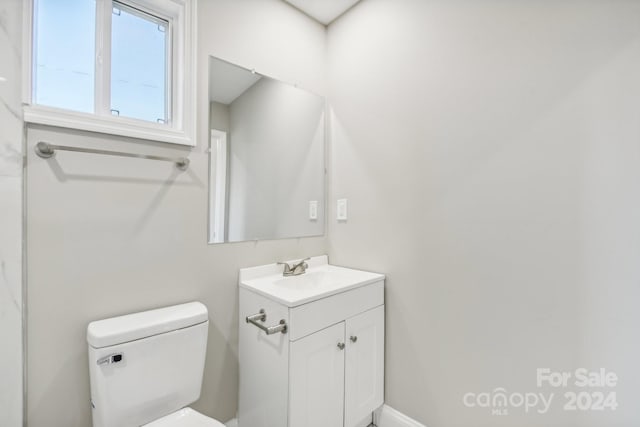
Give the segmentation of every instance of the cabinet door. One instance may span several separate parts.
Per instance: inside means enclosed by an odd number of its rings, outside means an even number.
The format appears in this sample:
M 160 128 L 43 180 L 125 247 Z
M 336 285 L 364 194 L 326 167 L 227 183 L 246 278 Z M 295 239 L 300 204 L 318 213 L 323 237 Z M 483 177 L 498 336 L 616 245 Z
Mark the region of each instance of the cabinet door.
M 346 341 L 345 392 L 345 427 L 354 427 L 358 425 L 376 409 L 383 404 L 384 378 L 384 305 L 351 318 L 346 321 Z
M 345 359 L 344 332 L 345 324 L 343 322 L 290 343 L 290 390 L 289 427 L 343 427 L 344 395 L 344 371 Z

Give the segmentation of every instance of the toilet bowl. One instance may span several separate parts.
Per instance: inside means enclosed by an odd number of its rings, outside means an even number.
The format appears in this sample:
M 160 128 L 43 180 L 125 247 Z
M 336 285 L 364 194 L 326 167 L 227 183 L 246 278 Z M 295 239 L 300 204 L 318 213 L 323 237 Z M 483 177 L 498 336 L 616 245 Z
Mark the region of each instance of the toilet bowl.
M 208 314 L 206 307 L 198 302 L 184 304 L 92 322 L 88 325 L 87 332 L 93 427 L 225 427 L 221 423 L 188 407 L 200 398 L 207 342 Z

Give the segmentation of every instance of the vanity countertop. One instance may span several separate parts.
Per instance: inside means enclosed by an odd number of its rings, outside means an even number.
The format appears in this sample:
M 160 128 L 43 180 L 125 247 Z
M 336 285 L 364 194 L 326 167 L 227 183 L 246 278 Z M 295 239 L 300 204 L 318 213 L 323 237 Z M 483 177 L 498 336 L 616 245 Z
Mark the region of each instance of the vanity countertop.
M 312 258 L 307 262 L 309 266 L 304 274 L 296 276 L 284 277 L 282 273 L 282 265 L 272 264 L 261 266 L 241 269 L 239 286 L 248 289 L 289 307 L 294 307 L 346 291 L 384 280 L 386 275 L 341 267 L 329 264 L 327 255 Z

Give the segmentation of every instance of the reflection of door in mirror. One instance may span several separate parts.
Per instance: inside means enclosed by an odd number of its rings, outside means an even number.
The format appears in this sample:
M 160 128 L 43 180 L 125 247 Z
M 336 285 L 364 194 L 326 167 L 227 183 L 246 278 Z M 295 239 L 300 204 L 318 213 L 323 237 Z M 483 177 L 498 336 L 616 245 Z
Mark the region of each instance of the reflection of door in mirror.
M 225 231 L 227 182 L 227 132 L 215 129 L 212 129 L 210 143 L 210 161 L 212 161 L 209 188 L 215 191 L 209 198 L 210 205 L 209 207 L 212 218 L 210 229 L 209 243 L 221 243 L 225 241 Z

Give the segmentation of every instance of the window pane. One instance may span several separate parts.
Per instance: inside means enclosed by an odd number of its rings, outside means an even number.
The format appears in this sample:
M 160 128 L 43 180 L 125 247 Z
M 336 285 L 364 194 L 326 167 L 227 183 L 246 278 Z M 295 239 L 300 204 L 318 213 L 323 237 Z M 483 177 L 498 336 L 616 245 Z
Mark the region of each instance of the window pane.
M 143 120 L 167 123 L 167 51 L 168 23 L 164 21 L 118 3 L 113 2 L 112 31 L 111 107 L 114 114 Z
M 33 101 L 38 104 L 91 113 L 94 112 L 95 41 L 95 0 L 36 0 L 34 4 L 34 58 Z

